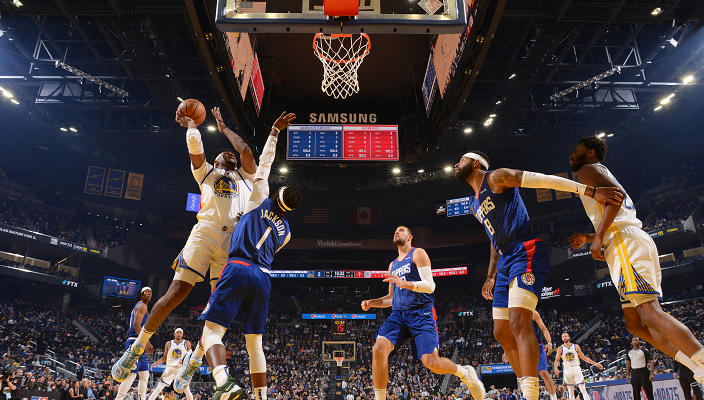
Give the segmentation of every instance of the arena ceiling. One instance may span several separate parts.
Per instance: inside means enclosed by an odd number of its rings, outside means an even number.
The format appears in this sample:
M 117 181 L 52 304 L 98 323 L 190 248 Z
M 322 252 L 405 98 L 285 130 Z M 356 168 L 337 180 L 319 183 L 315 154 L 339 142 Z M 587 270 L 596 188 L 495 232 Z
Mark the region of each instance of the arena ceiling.
M 528 168 L 563 162 L 578 137 L 599 132 L 613 134 L 613 143 L 625 153 L 645 144 L 656 149 L 664 138 L 652 132 L 664 129 L 684 136 L 700 134 L 701 99 L 704 59 L 704 4 L 695 0 L 546 1 L 530 0 L 478 2 L 479 12 L 450 97 L 436 101 L 427 117 L 420 92 L 430 47 L 427 35 L 401 35 L 373 38 L 374 51 L 360 68 L 361 94 L 339 104 L 352 110 L 370 107 L 395 109 L 401 130 L 401 167 L 409 176 L 419 168 L 435 171 L 453 162 L 470 146 L 490 153 L 494 164 Z M 261 116 L 257 116 L 249 94 L 243 101 L 230 67 L 223 39 L 214 24 L 213 0 L 69 1 L 26 1 L 0 0 L 0 86 L 13 93 L 21 111 L 56 136 L 43 146 L 76 151 L 87 156 L 98 154 L 110 161 L 167 168 L 185 157 L 182 129 L 172 121 L 180 98 L 197 98 L 207 105 L 223 107 L 231 125 L 256 148 L 262 145 L 269 127 L 281 109 L 309 111 L 330 103 L 320 92 L 321 64 L 312 54 L 310 34 L 260 34 L 257 48 L 266 90 Z M 395 179 L 389 164 L 340 164 L 302 163 L 291 166 L 287 179 L 295 178 L 322 189 L 338 183 L 361 185 Z M 118 96 L 55 66 L 58 60 L 129 92 L 129 96 Z M 622 71 L 553 102 L 550 95 L 618 66 Z M 208 132 L 204 139 L 209 150 L 228 144 L 218 132 Z M 658 113 L 654 108 L 672 92 L 675 106 Z M 682 76 L 700 74 L 693 84 L 682 86 Z M 493 114 L 497 115 L 488 127 L 483 124 Z M 413 173 L 415 181 L 426 179 Z

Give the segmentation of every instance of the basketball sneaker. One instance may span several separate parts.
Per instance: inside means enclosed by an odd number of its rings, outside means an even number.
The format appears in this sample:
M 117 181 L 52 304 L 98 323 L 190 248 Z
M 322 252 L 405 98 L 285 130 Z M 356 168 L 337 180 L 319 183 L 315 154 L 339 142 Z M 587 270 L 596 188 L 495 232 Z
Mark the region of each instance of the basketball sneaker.
M 474 399 L 478 399 L 480 400 L 485 398 L 486 392 L 485 388 L 483 384 L 478 378 L 476 371 L 471 365 L 462 366 L 467 372 L 464 378 L 459 379 L 468 387 Z
M 238 386 L 236 381 L 234 377 L 228 376 L 227 381 L 221 386 L 217 387 L 213 396 L 211 400 L 238 400 L 243 397 L 244 391 L 241 387 Z
M 114 380 L 120 383 L 124 382 L 129 376 L 132 369 L 145 350 L 145 346 L 133 344 L 121 357 L 112 367 L 111 374 Z
M 189 384 L 194 374 L 202 364 L 202 360 L 193 359 L 191 358 L 193 351 L 188 351 L 182 362 L 183 366 L 179 371 L 173 383 L 173 388 L 175 392 L 179 393 L 183 393 L 183 392 Z

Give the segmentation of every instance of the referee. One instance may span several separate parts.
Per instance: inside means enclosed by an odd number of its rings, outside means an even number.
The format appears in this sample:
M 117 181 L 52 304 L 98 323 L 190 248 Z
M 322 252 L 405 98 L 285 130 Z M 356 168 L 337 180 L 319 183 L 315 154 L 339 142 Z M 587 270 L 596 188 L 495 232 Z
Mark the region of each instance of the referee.
M 626 375 L 627 381 L 631 383 L 633 390 L 634 400 L 641 400 L 641 387 L 646 392 L 647 400 L 654 400 L 652 382 L 654 379 L 654 362 L 652 357 L 648 350 L 640 347 L 640 338 L 633 336 L 632 341 L 633 349 L 629 351 L 627 355 L 626 366 L 627 370 Z
M 693 391 L 696 400 L 703 400 L 702 393 L 697 382 L 694 378 L 694 373 L 687 367 L 675 360 L 673 364 L 674 366 L 674 375 L 675 379 L 679 379 L 680 384 L 684 393 L 685 400 L 692 400 L 692 393 Z

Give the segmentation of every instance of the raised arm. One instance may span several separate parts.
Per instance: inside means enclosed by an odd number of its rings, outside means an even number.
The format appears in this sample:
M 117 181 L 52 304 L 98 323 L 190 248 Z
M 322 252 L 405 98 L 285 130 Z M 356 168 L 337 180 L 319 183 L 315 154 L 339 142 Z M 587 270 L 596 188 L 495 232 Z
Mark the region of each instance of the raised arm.
M 490 243 L 490 261 L 486 280 L 482 288 L 482 295 L 485 299 L 489 300 L 493 300 L 493 289 L 495 282 L 495 278 L 497 274 L 497 265 L 499 256 L 494 247 L 492 243 Z
M 254 157 L 250 148 L 242 138 L 226 126 L 222 118 L 219 107 L 214 107 L 211 111 L 216 120 L 218 130 L 226 136 L 235 149 L 240 155 L 240 159 L 243 170 L 249 174 L 254 174 L 257 167 Z
M 371 308 L 387 308 L 392 306 L 393 294 L 393 290 L 392 283 L 389 283 L 387 295 L 375 299 L 363 300 L 361 303 L 361 307 L 363 311 L 367 311 Z M 388 271 L 390 275 L 392 263 L 390 262 Z
M 602 365 L 592 360 L 588 357 L 583 354 L 579 345 L 575 344 L 575 349 L 578 354 L 579 358 L 588 363 L 592 365 L 594 365 L 600 368 L 600 369 L 604 369 Z
M 193 119 L 185 116 L 181 116 L 177 110 L 175 120 L 182 126 L 188 128 L 186 132 L 186 140 L 189 154 L 194 170 L 198 170 L 206 160 L 202 141 L 200 133 Z

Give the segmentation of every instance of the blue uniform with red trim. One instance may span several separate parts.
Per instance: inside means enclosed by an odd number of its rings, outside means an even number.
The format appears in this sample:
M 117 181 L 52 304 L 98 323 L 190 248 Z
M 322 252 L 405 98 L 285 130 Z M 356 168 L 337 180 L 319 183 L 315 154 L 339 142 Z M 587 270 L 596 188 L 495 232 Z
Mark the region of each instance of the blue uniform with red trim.
M 499 253 L 493 303 L 494 308 L 508 308 L 508 293 L 509 285 L 515 278 L 519 287 L 530 291 L 540 299 L 543 284 L 549 268 L 549 257 L 547 248 L 541 240 L 534 235 L 527 211 L 517 188 L 509 188 L 499 194 L 492 192 L 488 185 L 487 178 L 493 171 L 488 171 L 485 175 L 479 192 L 469 204 L 476 218 L 483 224 L 495 250 Z
M 134 328 L 134 322 L 136 309 L 139 304 L 144 302 L 139 301 L 132 310 L 130 318 L 130 322 L 128 331 L 127 336 L 128 338 L 125 342 L 125 348 L 126 350 L 130 349 L 133 343 L 137 338 L 138 334 Z M 133 368 L 131 372 L 135 373 L 149 370 L 148 361 L 145 355 L 142 355 L 137 361 Z M 144 328 L 143 327 L 147 320 L 149 315 L 148 311 L 142 319 L 140 327 Z
M 214 322 L 227 328 L 235 318 L 243 322 L 245 334 L 264 334 L 268 314 L 271 285 L 270 269 L 274 256 L 286 243 L 290 235 L 289 223 L 272 199 L 266 198 L 260 206 L 242 216 L 234 231 L 231 244 L 230 257 L 222 272 L 217 285 L 199 319 Z
M 432 354 L 439 346 L 436 312 L 434 306 L 434 294 L 416 292 L 393 285 L 392 290 L 393 297 L 391 314 L 377 332 L 377 337 L 385 337 L 395 346 L 404 344 L 406 340 L 411 339 L 412 350 L 415 358 L 419 359 L 425 354 Z M 421 279 L 418 269 L 413 260 L 413 253 L 417 249 L 413 248 L 402 260 L 394 259 L 389 274 L 398 276 L 407 281 L 420 281 Z
M 547 357 L 545 349 L 543 345 L 542 340 L 540 333 L 540 330 L 535 320 L 533 320 L 532 323 L 533 329 L 539 344 L 540 351 L 539 352 L 539 371 L 547 371 Z

